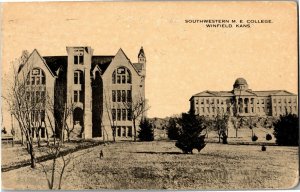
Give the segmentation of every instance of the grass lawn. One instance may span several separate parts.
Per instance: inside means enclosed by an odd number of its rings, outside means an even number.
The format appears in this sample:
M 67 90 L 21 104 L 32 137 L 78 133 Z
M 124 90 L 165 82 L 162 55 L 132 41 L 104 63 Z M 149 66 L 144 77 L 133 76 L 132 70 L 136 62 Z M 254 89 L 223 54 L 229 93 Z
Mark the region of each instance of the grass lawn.
M 97 146 L 93 148 L 75 152 L 77 154 L 84 153 L 88 150 L 92 150 L 87 154 L 80 156 L 74 160 L 74 164 L 70 165 L 65 175 L 63 182 L 62 189 L 199 189 L 243 189 L 290 188 L 295 186 L 298 181 L 298 147 L 290 147 L 268 146 L 266 152 L 260 151 L 260 146 L 250 145 L 226 145 L 215 143 L 208 143 L 206 147 L 200 153 L 196 152 L 192 155 L 182 154 L 180 150 L 174 146 L 174 142 L 160 141 L 154 142 L 120 142 L 103 146 Z M 33 170 L 28 167 L 24 167 L 18 169 L 2 173 L 2 189 L 47 189 L 47 182 L 41 168 Z M 101 148 L 104 153 L 104 158 L 99 159 L 99 152 Z M 48 160 L 45 164 L 50 164 Z

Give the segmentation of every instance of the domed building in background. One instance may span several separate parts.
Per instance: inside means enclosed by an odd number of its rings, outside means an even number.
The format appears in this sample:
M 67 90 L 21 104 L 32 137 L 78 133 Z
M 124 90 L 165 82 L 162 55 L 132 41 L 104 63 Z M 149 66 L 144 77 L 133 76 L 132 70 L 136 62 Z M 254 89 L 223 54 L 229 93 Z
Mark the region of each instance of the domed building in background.
M 233 116 L 271 116 L 275 117 L 283 114 L 288 113 L 298 114 L 297 95 L 292 93 L 285 90 L 256 91 L 249 89 L 247 81 L 243 78 L 237 78 L 233 85 L 233 90 L 229 91 L 211 91 L 207 90 L 193 95 L 190 99 L 190 106 L 195 112 L 197 114 L 201 116 L 215 117 L 218 114 L 222 114 L 227 113 Z

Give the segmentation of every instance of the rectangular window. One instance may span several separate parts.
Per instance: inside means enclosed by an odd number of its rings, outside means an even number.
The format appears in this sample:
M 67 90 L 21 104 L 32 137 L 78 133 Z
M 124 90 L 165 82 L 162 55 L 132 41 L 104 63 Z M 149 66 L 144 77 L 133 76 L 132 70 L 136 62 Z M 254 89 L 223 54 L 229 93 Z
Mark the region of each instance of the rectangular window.
M 78 56 L 76 54 L 74 57 L 74 64 L 78 64 Z
M 117 83 L 120 84 L 121 82 L 121 76 L 119 75 L 117 75 Z
M 115 102 L 116 102 L 116 91 L 114 90 L 112 90 L 112 101 Z
M 278 103 L 281 104 L 281 99 L 280 100 L 279 98 Z
M 219 99 L 217 99 L 217 104 L 219 104 Z
M 130 84 L 131 84 L 131 76 L 127 71 L 127 83 Z
M 31 85 L 35 85 L 35 77 L 33 77 L 35 76 L 31 77 Z
M 42 76 L 42 83 L 44 86 L 45 82 L 45 76 Z
M 206 102 L 206 104 L 209 104 L 209 99 L 207 99 Z
M 45 111 L 43 109 L 41 112 L 41 121 L 44 122 L 45 120 Z
M 259 99 L 257 99 L 257 104 L 259 104 Z
M 121 90 L 117 90 L 117 102 L 121 102 Z
M 74 102 L 78 102 L 78 91 L 74 91 Z
M 36 85 L 40 85 L 40 77 L 36 77 Z
M 116 109 L 112 109 L 112 118 L 114 122 L 116 119 Z
M 117 120 L 120 121 L 121 119 L 121 109 L 117 109 Z
M 264 99 L 262 99 L 261 102 L 261 104 L 264 104 Z
M 43 128 L 45 127 L 41 128 L 41 138 L 45 138 L 45 128 Z
M 79 57 L 79 64 L 83 64 L 83 55 L 82 55 L 80 56 Z
M 83 103 L 84 101 L 84 96 L 83 91 L 79 91 L 80 95 L 79 93 L 79 101 Z
M 126 80 L 125 75 L 122 75 L 122 84 L 125 84 L 126 82 Z
M 45 91 L 41 91 L 41 100 L 44 105 L 46 100 L 45 95 Z
M 133 127 L 129 126 L 127 128 L 127 135 L 128 137 L 132 137 L 132 128 Z
M 289 99 L 289 103 L 291 103 L 292 102 L 290 97 Z
M 132 120 L 131 113 L 131 109 L 128 109 L 127 112 L 127 120 L 130 121 Z
M 131 90 L 127 90 L 127 102 L 131 102 L 132 101 Z
M 126 121 L 126 109 L 122 109 L 122 120 L 125 121 Z
M 211 108 L 207 107 L 207 112 L 210 113 L 210 109 Z
M 36 103 L 40 102 L 40 92 L 38 91 L 36 91 L 36 95 L 35 100 L 36 98 Z
M 214 104 L 214 99 L 212 99 L 212 104 Z
M 204 99 L 201 99 L 201 104 L 204 104 Z
M 223 100 L 221 100 L 221 104 L 223 105 Z
M 117 128 L 117 136 L 120 137 L 121 137 L 121 127 L 119 125 Z
M 202 107 L 202 111 L 204 114 L 204 107 Z
M 126 102 L 126 91 L 124 90 L 122 90 L 122 102 Z
M 79 84 L 79 74 L 80 73 L 76 72 L 74 74 L 74 84 Z
M 195 100 L 196 104 L 197 106 L 198 104 L 198 99 Z
M 126 137 L 126 127 L 124 126 L 122 126 L 122 131 L 123 129 L 122 136 L 125 137 Z
M 279 110 L 281 113 L 282 111 L 282 107 L 280 105 Z

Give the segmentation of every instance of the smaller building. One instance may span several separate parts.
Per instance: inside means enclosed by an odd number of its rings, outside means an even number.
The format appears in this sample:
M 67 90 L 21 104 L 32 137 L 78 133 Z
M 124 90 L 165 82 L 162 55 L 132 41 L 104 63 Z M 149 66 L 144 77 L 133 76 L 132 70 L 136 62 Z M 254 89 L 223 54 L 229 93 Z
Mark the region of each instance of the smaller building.
M 298 114 L 297 95 L 292 93 L 285 90 L 256 91 L 252 91 L 249 87 L 247 81 L 243 78 L 238 78 L 234 83 L 233 90 L 229 91 L 211 91 L 207 90 L 193 95 L 190 99 L 190 106 L 195 112 L 197 114 L 201 116 L 214 117 L 218 114 L 222 114 L 227 113 L 233 116 L 270 116 L 277 117 L 283 114 L 289 113 Z

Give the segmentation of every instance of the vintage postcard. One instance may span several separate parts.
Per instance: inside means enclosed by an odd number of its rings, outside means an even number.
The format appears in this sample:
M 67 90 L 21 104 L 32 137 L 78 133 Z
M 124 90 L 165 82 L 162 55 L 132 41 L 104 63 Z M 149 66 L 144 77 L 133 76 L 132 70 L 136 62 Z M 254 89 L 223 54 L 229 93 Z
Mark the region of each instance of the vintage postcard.
M 1 4 L 1 140 L 1 189 L 6 190 L 87 190 L 95 189 L 126 190 L 130 189 L 165 190 L 243 190 L 266 189 L 292 189 L 298 185 L 299 175 L 298 64 L 298 6 L 296 1 L 207 1 L 129 2 L 22 2 Z

